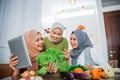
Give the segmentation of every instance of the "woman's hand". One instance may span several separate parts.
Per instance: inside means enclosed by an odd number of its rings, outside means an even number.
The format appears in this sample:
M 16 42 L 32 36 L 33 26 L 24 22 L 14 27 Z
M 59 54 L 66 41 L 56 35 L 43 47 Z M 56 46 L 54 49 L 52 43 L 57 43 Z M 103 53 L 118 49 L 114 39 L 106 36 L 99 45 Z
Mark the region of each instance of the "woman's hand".
M 70 51 L 69 51 L 66 49 L 65 48 L 63 52 L 61 52 L 65 55 L 65 59 L 69 60 L 70 58 Z
M 13 69 L 13 70 L 17 70 L 15 68 L 15 64 L 16 66 L 18 63 L 18 57 L 13 55 L 12 53 L 10 57 L 9 67 Z
M 58 71 L 58 67 L 54 64 L 56 63 L 49 63 L 47 66 L 47 71 L 50 73 L 56 73 Z

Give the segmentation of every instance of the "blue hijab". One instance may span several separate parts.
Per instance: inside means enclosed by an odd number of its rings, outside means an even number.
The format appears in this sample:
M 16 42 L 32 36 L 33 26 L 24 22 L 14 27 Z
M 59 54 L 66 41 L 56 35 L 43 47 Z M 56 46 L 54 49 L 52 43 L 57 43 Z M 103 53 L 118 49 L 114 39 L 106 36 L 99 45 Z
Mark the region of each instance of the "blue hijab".
M 76 30 L 74 31 L 70 34 L 75 34 L 76 38 L 78 42 L 78 47 L 73 49 L 72 50 L 71 55 L 70 53 L 71 61 L 71 65 L 77 65 L 77 60 L 80 55 L 84 49 L 86 49 L 88 47 L 93 47 L 93 46 L 88 36 L 84 31 L 80 30 Z

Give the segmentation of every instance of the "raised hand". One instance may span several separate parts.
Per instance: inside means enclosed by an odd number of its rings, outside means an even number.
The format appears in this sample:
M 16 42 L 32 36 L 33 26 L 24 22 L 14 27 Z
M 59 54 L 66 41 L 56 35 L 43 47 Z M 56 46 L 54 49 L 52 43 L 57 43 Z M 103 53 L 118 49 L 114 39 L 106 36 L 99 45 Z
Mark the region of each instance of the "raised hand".
M 17 70 L 15 68 L 15 64 L 16 66 L 18 63 L 18 57 L 13 55 L 12 53 L 10 57 L 9 67 L 13 69 L 13 70 Z
M 65 59 L 69 60 L 70 58 L 70 51 L 69 51 L 66 49 L 65 48 L 63 52 L 61 52 L 65 55 Z

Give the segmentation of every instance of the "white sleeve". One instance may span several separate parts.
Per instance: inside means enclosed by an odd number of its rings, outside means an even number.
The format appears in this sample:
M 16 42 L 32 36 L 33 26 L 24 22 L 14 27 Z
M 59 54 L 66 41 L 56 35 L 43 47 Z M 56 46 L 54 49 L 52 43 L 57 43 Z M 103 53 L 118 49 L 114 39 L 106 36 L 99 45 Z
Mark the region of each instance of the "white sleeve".
M 79 56 L 77 60 L 77 64 L 78 64 L 84 65 L 84 51 L 83 51 L 80 56 Z
M 97 51 L 95 48 L 91 48 L 90 50 L 91 56 L 94 62 L 100 66 L 105 67 L 103 66 L 109 65 L 106 60 L 102 57 L 102 55 L 98 52 Z

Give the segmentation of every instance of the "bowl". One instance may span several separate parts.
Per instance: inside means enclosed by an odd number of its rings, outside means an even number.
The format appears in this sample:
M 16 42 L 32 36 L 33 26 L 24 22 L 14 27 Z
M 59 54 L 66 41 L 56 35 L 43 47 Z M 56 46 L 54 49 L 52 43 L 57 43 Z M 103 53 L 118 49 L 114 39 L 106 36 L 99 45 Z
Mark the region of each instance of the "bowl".
M 70 72 L 60 72 L 61 78 L 64 80 L 74 80 L 74 75 Z
M 71 72 L 73 75 L 75 79 L 91 79 L 91 75 L 86 72 L 79 72 L 81 73 L 77 72 Z

